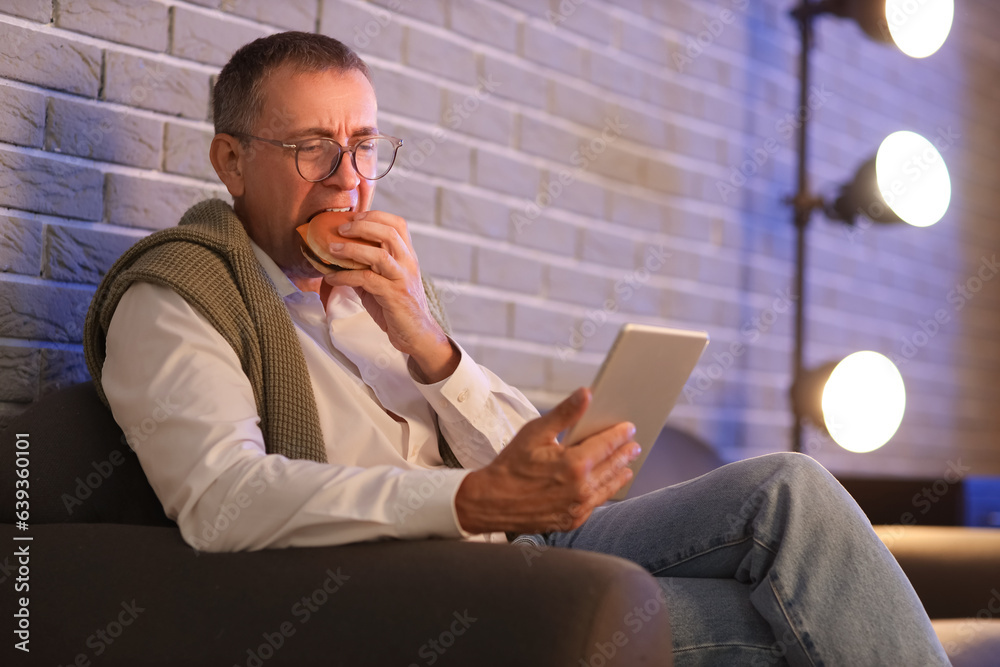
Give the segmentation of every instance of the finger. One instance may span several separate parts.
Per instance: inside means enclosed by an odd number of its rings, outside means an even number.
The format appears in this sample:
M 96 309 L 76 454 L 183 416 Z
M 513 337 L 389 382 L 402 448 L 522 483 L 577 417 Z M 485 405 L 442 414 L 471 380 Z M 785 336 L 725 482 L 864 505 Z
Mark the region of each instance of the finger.
M 576 528 L 583 524 L 589 517 L 593 511 L 600 503 L 584 502 L 586 503 L 573 503 L 566 510 L 549 515 L 544 522 L 542 532 L 565 532 Z
M 404 276 L 404 270 L 388 250 L 382 247 L 375 247 L 360 243 L 347 242 L 340 244 L 331 245 L 328 252 L 335 258 L 349 259 L 369 267 L 377 274 L 393 280 L 399 279 Z
M 567 448 L 567 456 L 574 460 L 586 459 L 593 462 L 595 466 L 613 456 L 619 448 L 631 441 L 635 433 L 635 426 L 628 422 L 622 422 L 582 440 L 578 445 Z
M 352 219 L 356 221 L 369 221 L 379 223 L 395 229 L 399 236 L 407 246 L 412 247 L 408 226 L 405 219 L 399 216 L 382 211 L 365 211 L 357 214 Z
M 614 450 L 612 454 L 598 464 L 594 466 L 588 479 L 588 483 L 598 492 L 602 489 L 614 484 L 615 480 L 628 465 L 640 455 L 641 449 L 638 444 L 633 441 L 628 441 Z M 613 493 L 617 490 L 617 486 L 610 492 Z
M 542 434 L 547 434 L 554 438 L 562 431 L 568 428 L 577 422 L 586 410 L 590 403 L 591 393 L 588 388 L 580 387 L 549 412 L 526 425 Z
M 338 227 L 337 231 L 342 237 L 363 240 L 385 248 L 391 255 L 399 260 L 409 260 L 413 255 L 410 248 L 401 236 L 399 230 L 393 226 L 377 221 L 355 218 L 354 222 L 346 223 Z
M 597 507 L 605 503 L 627 483 L 631 480 L 634 474 L 630 468 L 625 467 L 601 477 L 601 483 L 595 489 L 591 499 L 593 503 L 592 509 Z
M 349 270 L 335 271 L 324 276 L 324 281 L 334 286 L 346 286 L 360 288 L 373 295 L 383 295 L 392 287 L 392 281 L 387 278 L 376 273 L 371 269 L 359 269 L 357 270 Z
M 558 516 L 559 530 L 563 531 L 573 529 L 583 524 L 595 509 L 606 502 L 633 477 L 633 472 L 628 466 L 616 469 L 609 470 L 602 474 L 591 476 L 583 490 L 583 497 L 576 502 L 570 504 L 568 508 Z

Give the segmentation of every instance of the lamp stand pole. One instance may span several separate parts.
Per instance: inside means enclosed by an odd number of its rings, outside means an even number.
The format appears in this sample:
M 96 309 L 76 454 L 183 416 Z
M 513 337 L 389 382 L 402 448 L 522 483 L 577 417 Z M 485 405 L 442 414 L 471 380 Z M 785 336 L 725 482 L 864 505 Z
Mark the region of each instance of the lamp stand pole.
M 794 292 L 797 297 L 795 307 L 793 363 L 793 387 L 802 379 L 804 371 L 805 309 L 806 293 L 805 288 L 806 230 L 811 219 L 816 199 L 811 193 L 807 170 L 809 113 L 808 106 L 810 75 L 810 55 L 813 39 L 812 23 L 814 18 L 823 9 L 809 0 L 802 0 L 801 4 L 789 13 L 798 22 L 801 41 L 799 64 L 799 101 L 798 116 L 800 121 L 797 136 L 797 192 L 789 202 L 794 208 L 793 222 L 796 236 Z M 803 425 L 801 416 L 793 409 L 792 451 L 802 452 Z

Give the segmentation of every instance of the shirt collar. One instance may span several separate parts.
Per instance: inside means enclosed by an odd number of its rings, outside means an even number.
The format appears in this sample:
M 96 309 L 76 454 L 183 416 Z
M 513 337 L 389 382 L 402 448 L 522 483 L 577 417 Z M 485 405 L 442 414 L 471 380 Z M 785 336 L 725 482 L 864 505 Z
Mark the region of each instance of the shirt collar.
M 257 244 L 253 240 L 248 238 L 251 248 L 266 274 L 282 299 L 287 301 L 290 297 L 294 303 L 314 298 L 320 303 L 320 296 L 312 292 L 304 292 L 295 285 L 268 254 Z M 353 304 L 353 311 L 364 309 L 360 299 L 352 287 L 335 287 L 329 296 L 327 306 L 331 303 L 348 303 Z

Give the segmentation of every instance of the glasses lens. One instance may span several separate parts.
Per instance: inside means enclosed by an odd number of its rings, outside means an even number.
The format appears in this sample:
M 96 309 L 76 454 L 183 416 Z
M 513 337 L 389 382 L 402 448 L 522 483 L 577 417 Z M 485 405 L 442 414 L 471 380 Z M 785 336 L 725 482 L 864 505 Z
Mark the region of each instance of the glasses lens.
M 332 141 L 320 139 L 303 141 L 299 146 L 296 157 L 298 170 L 303 178 L 310 181 L 318 181 L 327 178 L 333 171 L 341 152 L 340 147 Z
M 388 172 L 393 163 L 396 147 L 390 139 L 383 137 L 375 137 L 363 141 L 358 144 L 354 154 L 358 172 L 364 178 L 374 180 L 382 177 Z

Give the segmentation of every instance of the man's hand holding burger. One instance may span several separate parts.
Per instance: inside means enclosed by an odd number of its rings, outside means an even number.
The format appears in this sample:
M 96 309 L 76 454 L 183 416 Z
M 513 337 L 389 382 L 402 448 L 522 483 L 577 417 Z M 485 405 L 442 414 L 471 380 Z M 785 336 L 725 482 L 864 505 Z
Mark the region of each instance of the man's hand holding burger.
M 324 254 L 336 262 L 347 260 L 362 268 L 333 270 L 323 278 L 330 285 L 356 287 L 367 311 L 385 332 L 394 347 L 412 358 L 428 383 L 433 383 L 448 377 L 458 365 L 459 354 L 429 311 L 421 279 L 419 267 L 405 220 L 398 216 L 380 211 L 341 214 L 347 221 L 336 226 L 336 233 L 328 235 Z M 316 238 L 310 245 L 316 250 Z
M 557 435 L 577 421 L 589 405 L 591 392 L 580 389 L 547 414 L 526 424 L 490 464 L 467 475 L 457 491 L 454 505 L 463 529 L 475 533 L 509 530 L 524 532 L 569 530 L 582 524 L 592 512 L 632 477 L 627 464 L 641 452 L 633 441 L 634 427 L 624 422 L 586 439 L 580 446 L 566 448 L 557 441 Z M 325 274 L 324 281 L 332 286 L 350 286 L 358 290 L 365 308 L 388 336 L 391 343 L 414 360 L 429 384 L 447 378 L 458 364 L 459 354 L 429 311 L 416 258 L 404 218 L 377 210 L 361 213 L 332 212 L 314 228 L 303 251 L 310 263 Z M 305 241 L 310 230 L 299 229 Z

